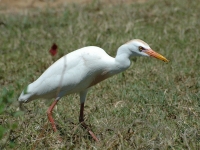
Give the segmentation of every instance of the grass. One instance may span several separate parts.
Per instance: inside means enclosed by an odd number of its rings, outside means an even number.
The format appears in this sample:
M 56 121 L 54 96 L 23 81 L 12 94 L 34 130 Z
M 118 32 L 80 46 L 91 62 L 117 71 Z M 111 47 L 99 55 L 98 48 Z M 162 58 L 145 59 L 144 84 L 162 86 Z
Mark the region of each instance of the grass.
M 137 3 L 118 5 L 104 5 L 100 3 L 93 3 L 85 5 L 72 4 L 64 8 L 39 10 L 41 9 L 36 9 L 26 14 L 0 14 L 0 19 L 1 23 L 0 28 L 0 87 L 1 85 L 0 94 L 0 147 L 6 149 L 123 149 L 200 149 L 200 72 L 199 66 L 200 62 L 199 44 L 200 38 L 200 5 L 198 0 L 188 1 L 190 0 L 178 0 L 168 1 L 150 0 L 144 3 Z M 46 116 L 46 111 L 53 100 L 36 100 L 27 104 L 28 112 L 19 112 L 17 99 L 22 90 L 30 83 L 37 79 L 43 72 L 49 66 L 59 58 L 68 53 L 79 48 L 90 45 L 98 46 L 106 50 L 108 54 L 114 56 L 118 47 L 122 44 L 134 38 L 142 39 L 148 43 L 156 51 L 162 54 L 171 61 L 167 64 L 152 58 L 139 58 L 133 59 L 132 65 L 128 70 L 101 83 L 92 88 L 88 95 L 85 111 L 85 117 L 86 121 L 91 127 L 101 141 L 98 144 L 91 140 L 85 131 L 82 130 L 78 124 L 79 108 L 79 99 L 78 95 L 72 95 L 62 98 L 54 112 L 54 116 L 60 133 L 63 139 L 62 143 L 58 143 L 58 135 L 52 132 L 51 127 Z M 48 52 L 53 42 L 58 44 L 59 50 L 58 55 L 53 59 Z

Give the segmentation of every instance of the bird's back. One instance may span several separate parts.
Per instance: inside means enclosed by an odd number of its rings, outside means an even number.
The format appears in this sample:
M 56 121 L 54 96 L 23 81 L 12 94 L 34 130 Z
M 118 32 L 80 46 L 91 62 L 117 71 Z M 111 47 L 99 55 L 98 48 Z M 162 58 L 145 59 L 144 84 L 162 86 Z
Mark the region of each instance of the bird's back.
M 88 46 L 90 47 L 85 47 L 72 52 L 64 56 L 57 61 L 53 64 L 35 81 L 27 86 L 21 94 L 18 101 L 28 101 L 39 98 L 52 98 L 61 97 L 67 94 L 78 92 L 82 91 L 96 83 L 94 81 L 96 76 L 101 73 L 104 72 L 108 62 L 114 59 L 108 55 L 104 50 L 98 47 L 92 46 Z

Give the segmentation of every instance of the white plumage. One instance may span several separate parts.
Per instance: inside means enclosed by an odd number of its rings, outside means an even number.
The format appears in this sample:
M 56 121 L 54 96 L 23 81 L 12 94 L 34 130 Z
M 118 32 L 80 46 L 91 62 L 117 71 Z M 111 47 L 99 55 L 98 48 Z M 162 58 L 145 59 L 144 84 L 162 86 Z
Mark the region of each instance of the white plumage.
M 166 58 L 159 54 L 155 52 L 150 48 L 148 44 L 139 39 L 135 39 L 119 47 L 115 58 L 110 56 L 102 49 L 98 47 L 92 46 L 82 48 L 72 52 L 64 56 L 57 61 L 53 64 L 35 81 L 27 86 L 21 94 L 18 99 L 20 103 L 27 102 L 35 99 L 42 98 L 55 98 L 56 100 L 51 106 L 48 111 L 48 115 L 49 119 L 52 124 L 54 131 L 56 131 L 56 128 L 53 119 L 51 115 L 52 110 L 60 98 L 66 95 L 74 93 L 80 93 L 80 100 L 81 104 L 80 117 L 79 121 L 84 122 L 83 115 L 84 104 L 87 92 L 89 88 L 105 79 L 125 70 L 129 67 L 131 63 L 129 58 L 133 56 L 152 56 L 167 62 L 169 61 Z M 90 133 L 96 141 L 98 140 L 95 136 Z

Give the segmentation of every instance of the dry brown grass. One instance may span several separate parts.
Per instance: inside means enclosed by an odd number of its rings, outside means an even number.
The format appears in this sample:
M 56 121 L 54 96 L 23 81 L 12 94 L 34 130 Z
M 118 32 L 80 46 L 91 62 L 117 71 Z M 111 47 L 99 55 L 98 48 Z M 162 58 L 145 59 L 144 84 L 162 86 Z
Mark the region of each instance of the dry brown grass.
M 59 9 L 59 7 L 61 7 L 69 5 L 73 3 L 80 4 L 80 5 L 88 3 L 97 3 L 113 5 L 120 4 L 136 2 L 142 3 L 148 0 L 1 0 L 0 3 L 3 8 L 4 6 L 4 9 L 0 11 L 2 13 L 13 13 L 20 12 L 29 11 L 30 8 L 41 8 L 41 9 L 49 7 Z

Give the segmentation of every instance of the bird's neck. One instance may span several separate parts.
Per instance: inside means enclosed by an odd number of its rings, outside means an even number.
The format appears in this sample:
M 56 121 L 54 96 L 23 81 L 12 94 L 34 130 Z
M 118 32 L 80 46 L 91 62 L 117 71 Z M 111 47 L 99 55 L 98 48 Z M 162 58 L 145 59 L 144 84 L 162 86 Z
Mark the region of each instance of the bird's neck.
M 118 73 L 123 71 L 129 68 L 131 64 L 130 59 L 131 54 L 129 50 L 128 52 L 126 45 L 122 45 L 122 46 L 118 48 L 117 54 L 115 58 L 115 62 L 117 66 L 118 70 Z

